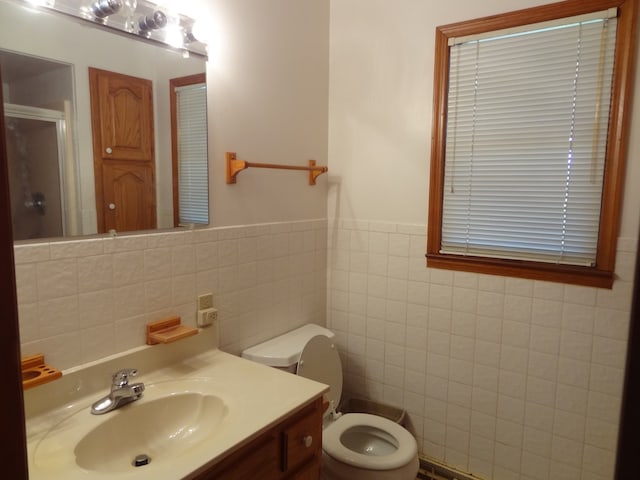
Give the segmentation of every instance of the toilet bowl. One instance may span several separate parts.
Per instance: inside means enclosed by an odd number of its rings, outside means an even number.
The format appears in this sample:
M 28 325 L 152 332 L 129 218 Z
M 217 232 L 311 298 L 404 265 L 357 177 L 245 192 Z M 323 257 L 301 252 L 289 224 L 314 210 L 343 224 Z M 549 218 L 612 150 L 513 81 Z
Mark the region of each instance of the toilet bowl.
M 330 385 L 327 397 L 330 406 L 324 416 L 322 449 L 323 453 L 322 478 L 329 480 L 415 480 L 419 467 L 417 445 L 414 437 L 403 427 L 385 418 L 376 415 L 360 413 L 341 414 L 336 411 L 342 392 L 342 370 L 339 355 L 333 341 L 334 335 L 330 330 L 313 324 L 309 324 L 245 350 L 241 355 L 245 358 L 274 367 L 282 368 L 298 375 Z
M 323 475 L 329 480 L 358 480 L 362 479 L 381 480 L 415 479 L 419 467 L 416 442 L 413 436 L 401 426 L 385 418 L 369 414 L 352 413 L 343 415 L 324 429 L 323 434 Z

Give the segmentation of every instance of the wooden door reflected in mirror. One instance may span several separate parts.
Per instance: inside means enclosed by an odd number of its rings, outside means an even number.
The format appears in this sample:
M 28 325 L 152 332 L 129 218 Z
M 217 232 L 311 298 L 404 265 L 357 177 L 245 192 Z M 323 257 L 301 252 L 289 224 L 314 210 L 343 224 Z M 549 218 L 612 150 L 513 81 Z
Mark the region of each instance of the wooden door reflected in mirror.
M 99 233 L 113 231 L 124 232 L 156 228 L 155 174 L 154 155 L 153 88 L 150 80 L 89 67 L 95 184 L 96 188 L 96 205 Z

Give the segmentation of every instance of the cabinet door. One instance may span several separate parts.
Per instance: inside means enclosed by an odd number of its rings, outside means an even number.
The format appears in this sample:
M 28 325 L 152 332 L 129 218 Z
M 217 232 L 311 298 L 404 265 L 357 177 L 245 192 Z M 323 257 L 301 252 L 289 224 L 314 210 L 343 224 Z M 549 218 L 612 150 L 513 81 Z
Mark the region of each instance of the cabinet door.
M 318 397 L 317 401 L 291 416 L 203 472 L 188 477 L 192 480 L 320 480 L 322 436 L 322 399 Z
M 282 472 L 288 472 L 294 471 L 301 465 L 315 456 L 319 458 L 321 456 L 322 434 L 322 424 L 321 413 L 318 402 L 312 409 L 307 411 L 293 423 L 286 427 L 282 433 L 283 456 L 282 463 Z

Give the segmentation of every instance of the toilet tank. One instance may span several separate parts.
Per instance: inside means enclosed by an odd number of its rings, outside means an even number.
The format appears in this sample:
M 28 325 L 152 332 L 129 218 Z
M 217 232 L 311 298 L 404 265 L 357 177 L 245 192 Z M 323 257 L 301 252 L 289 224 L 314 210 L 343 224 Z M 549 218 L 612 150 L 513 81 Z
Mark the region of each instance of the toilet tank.
M 335 334 L 326 328 L 313 324 L 307 324 L 303 326 L 249 348 L 242 352 L 242 357 L 247 359 L 273 367 L 280 368 L 291 372 L 295 372 L 299 357 L 303 349 L 309 340 L 317 335 L 324 335 L 330 338 L 334 338 Z

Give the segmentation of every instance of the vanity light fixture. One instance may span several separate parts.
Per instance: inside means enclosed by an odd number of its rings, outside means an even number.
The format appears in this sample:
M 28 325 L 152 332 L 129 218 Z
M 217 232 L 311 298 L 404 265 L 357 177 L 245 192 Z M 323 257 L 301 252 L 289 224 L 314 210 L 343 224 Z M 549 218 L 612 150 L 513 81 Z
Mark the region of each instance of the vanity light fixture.
M 35 7 L 47 9 L 76 17 L 95 24 L 147 40 L 164 44 L 181 51 L 207 58 L 206 44 L 192 33 L 194 28 L 195 19 L 173 10 L 173 8 L 168 11 L 150 0 L 22 0 L 23 2 Z

